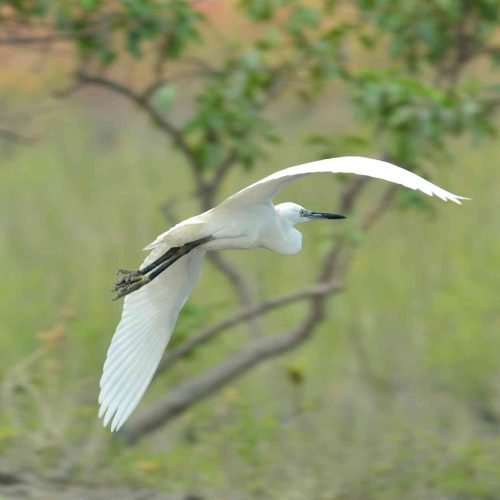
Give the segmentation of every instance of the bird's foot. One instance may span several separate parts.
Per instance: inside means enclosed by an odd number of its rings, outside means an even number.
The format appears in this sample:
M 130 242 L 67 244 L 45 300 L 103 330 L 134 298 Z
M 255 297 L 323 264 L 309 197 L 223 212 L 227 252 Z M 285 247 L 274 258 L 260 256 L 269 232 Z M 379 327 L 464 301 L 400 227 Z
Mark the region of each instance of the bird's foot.
M 150 279 L 140 270 L 131 270 L 119 269 L 117 274 L 120 276 L 119 278 L 113 286 L 112 291 L 117 292 L 117 294 L 113 300 L 116 300 L 135 291 L 139 289 L 146 284 L 150 282 Z
M 180 247 L 172 247 L 163 255 L 154 261 L 138 270 L 130 270 L 122 269 L 118 270 L 119 277 L 111 290 L 118 293 L 113 300 L 116 300 L 137 290 L 149 283 L 182 257 L 198 246 L 212 240 L 214 236 L 209 236 L 185 244 Z
M 141 270 L 132 270 L 124 269 L 120 269 L 117 271 L 117 275 L 124 275 L 125 279 L 127 277 L 133 277 L 138 276 L 143 274 L 143 271 Z
M 119 269 L 117 273 L 118 275 L 122 275 L 116 282 L 113 287 L 111 291 L 116 291 L 125 286 L 136 282 L 140 282 L 144 277 L 142 271 L 138 270 L 131 270 Z
M 127 276 L 115 283 L 112 290 L 118 293 L 112 300 L 116 300 L 137 290 L 138 290 L 151 281 L 150 277 L 143 275 L 139 272 L 135 272 L 133 277 Z

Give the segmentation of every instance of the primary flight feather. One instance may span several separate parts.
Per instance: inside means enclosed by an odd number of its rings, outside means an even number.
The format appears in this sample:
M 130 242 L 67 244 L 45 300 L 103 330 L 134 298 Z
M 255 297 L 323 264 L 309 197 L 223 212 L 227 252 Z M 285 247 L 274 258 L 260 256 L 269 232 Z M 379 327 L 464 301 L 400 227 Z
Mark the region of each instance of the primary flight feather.
M 263 247 L 282 254 L 293 255 L 302 248 L 302 234 L 294 227 L 298 223 L 318 219 L 342 219 L 342 215 L 311 211 L 290 202 L 273 206 L 272 199 L 279 190 L 296 179 L 314 173 L 351 173 L 381 179 L 460 204 L 463 197 L 452 194 L 411 172 L 387 162 L 361 157 L 340 157 L 308 163 L 278 171 L 250 185 L 228 198 L 215 208 L 181 222 L 162 234 L 146 248 L 150 253 L 137 271 L 122 271 L 123 277 L 114 285 L 119 297 L 125 296 L 122 316 L 108 350 L 100 383 L 99 416 L 106 427 L 111 422 L 111 430 L 116 431 L 122 426 L 138 404 L 151 381 L 172 333 L 178 316 L 198 278 L 203 258 L 207 251 L 215 250 Z

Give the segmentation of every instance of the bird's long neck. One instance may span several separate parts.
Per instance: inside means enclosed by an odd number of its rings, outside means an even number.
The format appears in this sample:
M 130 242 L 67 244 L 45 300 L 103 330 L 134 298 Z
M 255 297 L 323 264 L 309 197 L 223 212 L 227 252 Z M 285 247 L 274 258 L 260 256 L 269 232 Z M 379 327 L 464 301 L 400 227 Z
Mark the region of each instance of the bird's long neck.
M 291 221 L 285 217 L 277 210 L 273 225 L 269 225 L 265 232 L 265 239 L 262 246 L 263 246 L 271 250 L 284 255 L 292 255 L 298 253 L 302 247 L 302 233 L 296 229 Z

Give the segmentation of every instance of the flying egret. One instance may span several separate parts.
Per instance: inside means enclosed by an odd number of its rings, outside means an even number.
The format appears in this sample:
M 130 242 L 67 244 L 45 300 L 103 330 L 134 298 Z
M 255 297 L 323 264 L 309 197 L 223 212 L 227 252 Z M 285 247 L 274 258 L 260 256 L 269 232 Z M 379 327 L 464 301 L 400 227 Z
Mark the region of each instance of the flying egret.
M 273 205 L 272 200 L 279 190 L 296 179 L 315 173 L 351 173 L 381 179 L 459 204 L 462 197 L 452 194 L 411 172 L 387 162 L 361 157 L 339 157 L 299 165 L 276 172 L 252 184 L 228 198 L 215 208 L 181 222 L 160 235 L 144 249 L 151 251 L 137 271 L 121 270 L 122 276 L 114 286 L 118 298 L 126 295 L 121 318 L 108 350 L 100 382 L 99 415 L 106 427 L 111 421 L 111 430 L 116 431 L 121 427 L 136 407 L 150 383 L 173 331 L 179 312 L 185 303 L 198 278 L 203 257 L 207 251 L 261 247 L 286 255 L 296 254 L 302 248 L 302 234 L 294 227 L 298 223 L 322 219 L 343 219 L 342 215 L 312 211 L 290 202 Z

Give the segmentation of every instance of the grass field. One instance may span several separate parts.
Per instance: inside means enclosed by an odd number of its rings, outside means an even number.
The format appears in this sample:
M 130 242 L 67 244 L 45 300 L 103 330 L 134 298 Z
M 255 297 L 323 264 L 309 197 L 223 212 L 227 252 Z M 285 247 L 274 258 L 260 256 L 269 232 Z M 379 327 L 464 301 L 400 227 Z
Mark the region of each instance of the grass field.
M 0 259 L 3 264 L 0 286 L 0 372 L 2 379 L 0 426 L 0 463 L 47 478 L 86 483 L 114 482 L 175 492 L 198 492 L 208 498 L 359 499 L 497 498 L 500 487 L 500 309 L 498 303 L 500 252 L 500 173 L 495 160 L 500 157 L 499 143 L 456 144 L 450 164 L 436 170 L 434 181 L 449 190 L 473 198 L 461 207 L 432 200 L 432 212 L 393 211 L 364 239 L 345 293 L 331 301 L 327 319 L 311 342 L 296 351 L 263 366 L 191 410 L 173 424 L 131 449 L 113 440 L 96 419 L 98 382 L 104 356 L 122 307 L 111 300 L 109 289 L 117 267 L 135 267 L 142 256 L 139 250 L 167 226 L 160 206 L 170 199 L 180 219 L 197 211 L 184 165 L 161 136 L 137 115 L 117 107 L 111 119 L 87 101 L 60 104 L 35 120 L 42 139 L 28 148 L 1 144 L 0 175 Z M 268 296 L 304 285 L 324 249 L 325 225 L 304 227 L 305 249 L 299 256 L 284 258 L 261 250 L 245 255 L 236 252 L 230 257 L 257 277 L 259 293 Z M 178 336 L 186 336 L 237 307 L 223 280 L 207 265 L 186 314 L 181 319 Z M 244 327 L 226 335 L 199 354 L 179 364 L 154 384 L 142 405 L 164 393 L 175 382 L 216 362 L 248 334 Z M 275 169 L 310 159 L 310 153 L 299 145 L 305 133 L 297 125 L 289 130 L 289 139 L 252 173 L 235 173 L 225 187 L 226 194 Z M 292 187 L 281 197 L 324 210 L 331 208 L 332 193 L 339 193 L 335 183 L 310 179 Z M 300 317 L 301 307 L 267 317 L 264 324 L 270 332 L 293 325 Z M 300 371 L 302 382 L 294 385 L 288 373 Z

